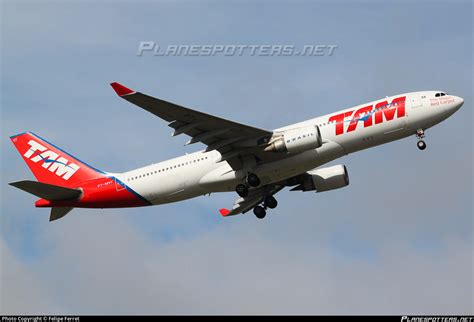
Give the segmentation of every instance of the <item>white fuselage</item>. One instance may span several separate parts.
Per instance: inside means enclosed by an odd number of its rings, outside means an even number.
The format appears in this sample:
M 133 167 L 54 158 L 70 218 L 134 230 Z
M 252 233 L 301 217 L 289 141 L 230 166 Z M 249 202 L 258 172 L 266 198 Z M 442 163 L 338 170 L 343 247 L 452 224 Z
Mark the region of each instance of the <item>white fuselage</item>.
M 435 98 L 436 91 L 426 91 L 408 93 L 385 98 L 337 112 L 287 126 L 274 130 L 274 134 L 288 130 L 313 125 L 319 126 L 323 143 L 321 147 L 288 157 L 278 161 L 258 165 L 251 169 L 253 173 L 258 174 L 262 184 L 268 184 L 289 178 L 305 172 L 348 154 L 415 134 L 418 129 L 427 129 L 447 118 L 457 110 L 463 103 L 461 98 L 450 95 Z M 208 152 L 200 151 L 119 174 L 114 174 L 130 187 L 153 204 L 163 204 L 187 199 L 214 192 L 234 191 L 236 185 L 244 179 L 245 171 L 234 171 L 226 161 L 219 162 L 221 156 L 218 151 L 213 150 Z M 387 121 L 382 113 L 378 117 L 381 122 L 376 125 L 375 107 L 385 101 L 390 102 L 405 95 L 405 114 Z M 359 115 L 360 119 L 353 120 L 355 112 L 369 106 L 373 107 L 371 112 Z M 331 117 L 344 113 L 348 115 L 342 123 L 331 121 Z M 284 152 L 266 152 L 270 153 L 286 153 Z

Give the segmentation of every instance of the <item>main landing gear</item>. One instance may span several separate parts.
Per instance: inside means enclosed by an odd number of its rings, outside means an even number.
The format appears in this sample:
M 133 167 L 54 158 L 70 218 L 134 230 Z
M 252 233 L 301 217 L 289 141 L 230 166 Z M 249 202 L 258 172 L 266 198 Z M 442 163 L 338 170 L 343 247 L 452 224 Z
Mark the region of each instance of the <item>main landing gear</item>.
M 258 187 L 260 185 L 260 181 L 259 177 L 255 174 L 251 173 L 250 172 L 247 176 L 246 180 L 248 184 L 252 187 Z
M 249 191 L 249 187 L 257 187 L 260 185 L 260 181 L 259 177 L 255 174 L 249 172 L 245 180 L 246 184 L 241 183 L 237 185 L 235 190 L 240 197 L 245 197 L 248 195 Z
M 268 208 L 272 209 L 276 208 L 277 204 L 278 204 L 276 199 L 272 196 L 268 196 L 264 198 L 263 205 L 259 205 L 255 206 L 253 211 L 255 215 L 258 219 L 262 219 L 265 218 L 266 214 L 266 209 Z
M 258 219 L 262 219 L 265 218 L 266 214 L 266 212 L 265 208 L 259 205 L 257 205 L 253 210 L 253 211 L 255 215 Z
M 238 195 L 243 198 L 247 196 L 249 192 L 249 190 L 247 186 L 243 184 L 238 184 L 235 189 Z
M 249 187 L 258 187 L 261 182 L 259 178 L 256 174 L 252 173 L 248 173 L 244 183 L 241 183 L 236 186 L 235 190 L 240 197 L 244 198 L 248 196 L 249 192 Z M 262 204 L 254 207 L 253 211 L 256 217 L 260 219 L 265 218 L 267 209 L 273 209 L 277 207 L 278 203 L 274 197 L 270 195 L 263 198 Z
M 421 150 L 427 149 L 426 148 L 426 143 L 422 140 L 425 136 L 424 130 L 422 129 L 418 129 L 416 132 L 416 137 L 418 138 L 417 147 Z

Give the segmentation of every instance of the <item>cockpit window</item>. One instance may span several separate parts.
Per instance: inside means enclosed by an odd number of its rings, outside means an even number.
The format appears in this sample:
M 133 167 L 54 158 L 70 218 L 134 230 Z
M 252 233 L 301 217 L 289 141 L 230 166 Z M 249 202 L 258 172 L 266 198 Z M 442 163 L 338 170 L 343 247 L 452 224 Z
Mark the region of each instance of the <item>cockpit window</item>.
M 444 96 L 448 94 L 442 92 L 440 93 L 436 93 L 435 96 L 436 97 Z

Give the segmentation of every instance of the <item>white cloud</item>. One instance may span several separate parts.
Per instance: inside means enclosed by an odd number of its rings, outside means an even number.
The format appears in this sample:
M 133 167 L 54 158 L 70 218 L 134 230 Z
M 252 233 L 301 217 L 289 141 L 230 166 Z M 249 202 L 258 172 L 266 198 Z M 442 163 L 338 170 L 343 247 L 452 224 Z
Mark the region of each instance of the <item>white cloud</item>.
M 53 295 L 49 292 L 55 289 L 44 284 L 45 280 L 35 272 L 25 263 L 18 259 L 13 255 L 5 242 L 0 238 L 0 255 L 1 259 L 0 270 L 0 279 L 1 283 L 0 294 L 0 314 L 19 314 L 22 312 L 35 312 L 39 313 L 48 310 L 60 313 L 63 312 L 60 307 L 56 305 Z
M 24 263 L 13 258 L 3 242 L 2 269 L 2 312 L 17 314 L 57 313 L 84 314 L 227 314 L 235 313 L 252 314 L 312 314 L 368 314 L 372 313 L 391 314 L 425 314 L 472 313 L 472 251 L 469 244 L 451 239 L 437 252 L 417 252 L 406 244 L 400 243 L 384 246 L 373 261 L 336 256 L 323 242 L 298 249 L 282 240 L 268 235 L 259 226 L 233 225 L 229 222 L 190 239 L 180 239 L 164 244 L 149 239 L 119 214 L 97 216 L 92 226 L 79 211 L 65 221 L 51 224 L 50 229 L 42 232 L 41 244 L 49 250 L 40 258 Z

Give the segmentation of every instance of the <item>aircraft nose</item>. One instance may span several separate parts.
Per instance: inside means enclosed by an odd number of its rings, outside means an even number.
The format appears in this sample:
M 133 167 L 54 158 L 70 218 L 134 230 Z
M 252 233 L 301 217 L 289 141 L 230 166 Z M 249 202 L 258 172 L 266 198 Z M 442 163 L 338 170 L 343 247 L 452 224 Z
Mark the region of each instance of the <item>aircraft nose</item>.
M 455 100 L 454 105 L 453 112 L 457 111 L 464 103 L 464 102 L 463 98 L 456 96 L 455 95 Z
M 452 115 L 453 114 L 460 109 L 461 106 L 463 105 L 464 101 L 461 97 L 455 96 L 453 96 L 454 100 L 455 101 L 450 104 L 447 104 L 445 108 L 445 112 L 446 111 L 448 116 Z

